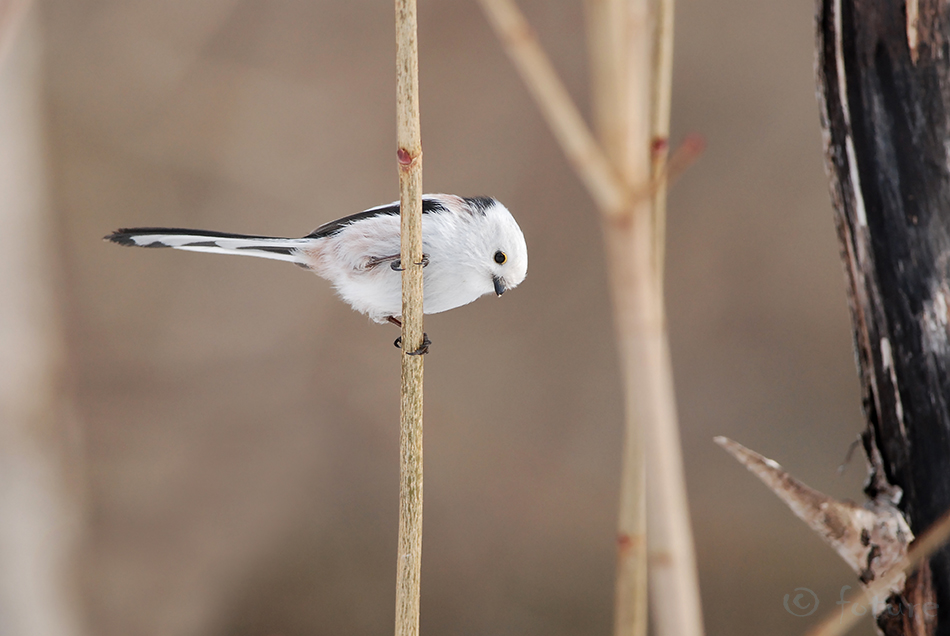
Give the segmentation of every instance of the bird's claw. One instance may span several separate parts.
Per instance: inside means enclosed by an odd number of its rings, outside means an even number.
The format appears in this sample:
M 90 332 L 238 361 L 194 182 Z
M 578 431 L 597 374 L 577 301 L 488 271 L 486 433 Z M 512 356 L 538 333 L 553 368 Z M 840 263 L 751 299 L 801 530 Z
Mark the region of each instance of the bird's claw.
M 425 332 L 423 335 L 423 340 L 420 347 L 416 350 L 411 352 L 406 352 L 406 355 L 423 355 L 429 353 L 429 347 L 432 343 Z M 394 346 L 398 348 L 402 348 L 402 338 L 400 335 L 394 342 Z
M 402 272 L 406 269 L 401 266 L 401 259 L 397 259 L 390 263 L 391 269 L 398 272 Z M 429 264 L 429 256 L 424 254 L 421 261 L 415 264 L 425 267 Z

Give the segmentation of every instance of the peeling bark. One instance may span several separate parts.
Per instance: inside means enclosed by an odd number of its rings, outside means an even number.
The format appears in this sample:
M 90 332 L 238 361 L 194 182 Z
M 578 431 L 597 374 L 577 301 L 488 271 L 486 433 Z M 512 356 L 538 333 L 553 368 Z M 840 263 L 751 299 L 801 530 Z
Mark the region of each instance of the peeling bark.
M 865 492 L 875 501 L 895 501 L 918 537 L 950 507 L 950 332 L 948 328 L 950 288 L 950 50 L 947 37 L 950 14 L 947 3 L 924 0 L 820 0 L 818 10 L 818 91 L 836 225 L 845 268 L 867 429 L 861 437 L 872 469 Z M 950 636 L 950 548 L 944 547 L 915 575 L 908 578 L 902 596 L 890 598 L 891 608 L 936 603 L 936 621 L 889 615 L 887 607 L 877 615 L 879 628 L 888 635 L 933 633 Z

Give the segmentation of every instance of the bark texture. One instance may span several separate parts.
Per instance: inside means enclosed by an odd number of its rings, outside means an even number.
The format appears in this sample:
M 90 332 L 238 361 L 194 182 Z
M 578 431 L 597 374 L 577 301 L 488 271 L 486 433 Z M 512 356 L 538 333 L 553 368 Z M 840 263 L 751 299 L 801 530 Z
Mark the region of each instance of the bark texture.
M 950 99 L 947 4 L 928 0 L 821 0 L 818 9 L 818 85 L 827 162 L 854 327 L 855 348 L 867 425 L 863 440 L 872 469 L 866 489 L 869 498 L 895 500 L 918 537 L 950 506 L 950 341 L 948 337 L 948 308 L 950 304 L 950 126 L 947 107 Z M 944 547 L 917 576 L 909 578 L 902 598 L 890 598 L 891 607 L 878 615 L 878 627 L 886 634 L 950 633 L 950 548 Z M 936 602 L 936 616 L 907 620 L 913 607 Z M 903 614 L 896 614 L 896 603 L 904 603 Z
M 423 519 L 423 387 L 425 346 L 423 328 L 422 160 L 419 99 L 417 13 L 416 0 L 396 0 L 397 160 L 400 183 L 402 288 L 402 333 L 400 421 L 400 480 L 395 632 L 396 636 L 415 636 L 419 635 L 421 568 Z

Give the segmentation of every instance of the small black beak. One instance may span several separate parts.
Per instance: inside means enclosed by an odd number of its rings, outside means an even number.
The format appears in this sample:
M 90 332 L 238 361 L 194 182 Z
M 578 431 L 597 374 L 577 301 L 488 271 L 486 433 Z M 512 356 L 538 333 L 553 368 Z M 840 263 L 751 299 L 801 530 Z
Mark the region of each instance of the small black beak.
M 494 291 L 498 297 L 502 296 L 507 290 L 506 284 L 503 279 L 497 276 L 493 276 Z

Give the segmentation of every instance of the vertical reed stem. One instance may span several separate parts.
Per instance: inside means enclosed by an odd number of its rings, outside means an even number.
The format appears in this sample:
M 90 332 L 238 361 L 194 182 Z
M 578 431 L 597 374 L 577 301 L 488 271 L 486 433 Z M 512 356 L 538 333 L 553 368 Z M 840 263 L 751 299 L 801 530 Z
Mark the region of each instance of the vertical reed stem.
M 651 416 L 652 401 L 642 399 L 643 393 L 649 390 L 642 382 L 650 377 L 646 372 L 644 327 L 655 322 L 645 321 L 636 311 L 643 292 L 649 293 L 650 280 L 643 277 L 636 261 L 646 261 L 652 252 L 644 250 L 643 221 L 649 219 L 648 211 L 641 211 L 635 220 L 623 223 L 607 223 L 604 234 L 608 261 L 625 406 L 624 433 L 617 532 L 617 560 L 614 614 L 614 636 L 645 636 L 647 632 L 647 530 L 645 441 L 644 436 L 645 420 Z
M 605 225 L 605 237 L 625 398 L 624 439 L 617 533 L 618 538 L 614 612 L 614 636 L 647 636 L 647 580 L 646 475 L 643 444 L 643 414 L 635 408 L 636 370 L 630 364 L 639 353 L 636 346 L 639 328 L 631 318 L 636 302 L 629 296 L 633 290 L 629 273 L 637 269 L 631 260 L 641 248 L 630 245 L 638 236 L 627 216 L 622 223 Z M 588 38 L 594 120 L 601 146 L 626 183 L 642 185 L 648 177 L 649 157 L 631 135 L 641 137 L 649 111 L 642 92 L 633 92 L 628 85 L 629 74 L 627 0 L 587 0 Z M 649 197 L 637 197 L 635 214 L 650 216 Z M 631 120 L 631 112 L 641 113 L 639 125 Z
M 590 37 L 604 41 L 591 43 L 595 98 L 594 108 L 603 144 L 595 142 L 514 0 L 480 0 L 483 9 L 579 176 L 587 186 L 604 219 L 608 268 L 610 272 L 626 406 L 626 420 L 619 519 L 618 573 L 615 635 L 642 636 L 646 628 L 644 569 L 644 505 L 649 511 L 649 580 L 657 632 L 661 636 L 700 636 L 704 633 L 684 478 L 663 303 L 661 271 L 663 220 L 654 217 L 654 202 L 664 205 L 664 195 L 655 198 L 653 186 L 666 187 L 665 153 L 656 158 L 654 137 L 668 129 L 672 10 L 668 0 L 589 0 Z M 649 479 L 643 464 L 649 463 Z
M 663 298 L 663 283 L 666 212 L 666 170 L 671 100 L 673 40 L 673 0 L 627 0 L 630 11 L 628 38 L 628 91 L 642 95 L 638 101 L 632 101 L 627 115 L 638 125 L 627 127 L 631 156 L 647 157 L 646 178 L 639 172 L 628 177 L 628 187 L 634 187 L 644 179 L 657 183 L 651 199 L 649 217 L 635 211 L 629 231 L 635 235 L 628 246 L 642 252 L 634 258 L 630 290 L 616 292 L 631 294 L 635 304 L 630 315 L 637 324 L 632 359 L 628 361 L 638 389 L 627 397 L 634 400 L 644 426 L 644 444 L 647 460 L 647 523 L 651 607 L 658 636 L 701 636 L 704 631 L 691 525 L 687 497 Z M 636 111 L 637 104 L 646 104 L 646 114 Z
M 656 268 L 662 295 L 665 263 L 666 208 L 668 179 L 666 170 L 669 148 L 673 60 L 674 0 L 656 0 L 656 30 L 653 65 L 651 136 L 652 166 L 651 177 L 656 186 L 653 195 L 653 208 Z
M 402 324 L 400 451 L 400 489 L 395 631 L 395 636 L 416 636 L 419 631 L 420 584 L 422 535 L 423 471 L 423 356 L 407 354 L 419 350 L 423 340 L 422 206 L 422 155 L 419 110 L 416 0 L 396 0 L 397 72 L 397 157 L 400 187 L 402 288 Z

